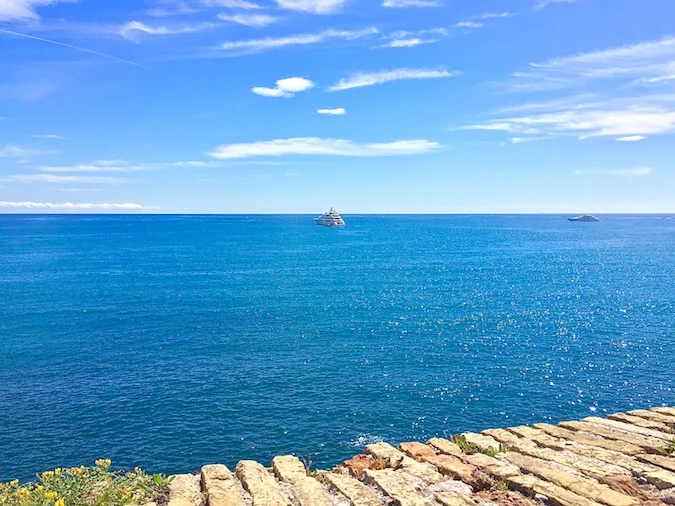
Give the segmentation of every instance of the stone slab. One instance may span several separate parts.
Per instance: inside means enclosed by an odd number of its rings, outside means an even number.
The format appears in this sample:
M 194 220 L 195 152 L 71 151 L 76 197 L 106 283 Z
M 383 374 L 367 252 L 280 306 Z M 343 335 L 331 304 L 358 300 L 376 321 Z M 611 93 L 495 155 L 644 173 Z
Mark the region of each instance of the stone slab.
M 462 453 L 458 446 L 454 443 L 446 439 L 442 438 L 432 438 L 426 443 L 436 449 L 439 452 L 450 455 L 458 455 L 462 454 Z
M 292 506 L 292 502 L 282 492 L 279 486 L 270 472 L 260 464 L 254 461 L 241 461 L 237 464 L 235 472 L 237 476 L 241 481 L 244 487 L 250 494 L 252 498 L 252 506 Z
M 406 472 L 428 483 L 440 483 L 446 479 L 441 474 L 435 471 L 432 467 L 419 462 L 409 457 L 387 443 L 379 443 L 366 446 L 365 452 L 372 455 L 383 463 L 385 468 L 396 469 L 405 469 Z
M 416 460 L 421 461 L 426 456 L 434 456 L 436 453 L 433 448 L 427 445 L 417 442 L 404 442 L 399 445 L 401 451 L 410 457 Z
M 626 455 L 636 455 L 643 452 L 641 447 L 623 441 L 608 439 L 598 435 L 594 435 L 589 433 L 579 432 L 548 424 L 535 424 L 532 426 L 552 436 L 588 446 L 593 446 L 622 453 Z
M 675 424 L 675 416 L 671 416 L 663 414 L 658 412 L 647 410 L 632 410 L 627 413 L 634 416 L 639 416 L 646 419 L 651 420 L 659 421 L 663 423 L 670 424 Z
M 631 434 L 638 434 L 645 437 L 652 438 L 656 440 L 666 441 L 670 439 L 672 435 L 670 434 L 655 430 L 637 426 L 626 423 L 613 420 L 610 420 L 598 417 L 588 417 L 583 419 L 583 421 L 616 429 Z
M 320 483 L 314 478 L 305 476 L 301 479 L 299 479 L 292 485 L 291 490 L 299 506 L 334 506 L 329 496 Z
M 275 476 L 281 481 L 293 484 L 307 477 L 307 473 L 304 465 L 297 457 L 288 455 L 286 456 L 278 456 L 273 459 L 272 466 Z
M 206 498 L 206 502 L 208 506 L 244 506 L 244 501 L 240 490 L 240 486 L 230 470 L 225 466 L 220 463 L 215 465 L 207 465 L 201 468 L 201 486 Z
M 381 491 L 392 499 L 395 506 L 429 506 L 429 500 L 419 491 L 415 487 L 412 483 L 405 479 L 402 473 L 389 469 L 383 470 L 368 470 L 364 471 L 364 482 L 378 487 Z
M 510 452 L 505 454 L 505 458 L 524 471 L 588 499 L 609 506 L 638 506 L 639 501 L 633 497 L 618 492 L 596 481 L 563 471 L 551 465 L 544 460 Z
M 671 416 L 675 416 L 675 408 L 671 407 L 658 407 L 650 409 L 655 412 Z
M 636 458 L 640 461 L 655 465 L 675 473 L 675 457 L 668 457 L 660 455 L 642 454 Z
M 525 439 L 503 429 L 489 429 L 482 431 L 482 434 L 490 436 L 499 442 L 504 443 L 514 448 L 529 447 L 537 447 L 536 443 Z
M 652 429 L 662 432 L 669 433 L 673 430 L 670 426 L 662 422 L 622 413 L 616 413 L 607 416 L 609 419 L 634 425 L 640 427 Z
M 542 480 L 531 475 L 521 475 L 509 479 L 509 486 L 517 491 L 527 492 L 532 495 L 540 495 L 545 496 L 556 505 L 563 506 L 600 506 L 599 503 L 578 495 L 552 483 Z
M 464 495 L 457 494 L 450 492 L 439 492 L 434 495 L 437 502 L 444 506 L 477 506 L 477 503 L 470 498 Z
M 203 506 L 204 502 L 204 498 L 201 491 L 199 477 L 189 474 L 182 474 L 178 475 L 174 475 L 172 481 L 169 485 L 169 501 L 168 506 Z
M 344 496 L 349 502 L 351 506 L 383 506 L 384 503 L 375 492 L 358 480 L 346 475 L 335 473 L 319 473 L 318 478 L 321 481 L 330 485 Z
M 636 434 L 632 434 L 621 431 L 618 431 L 606 426 L 586 422 L 572 421 L 565 421 L 558 424 L 561 427 L 575 431 L 581 431 L 611 439 L 616 440 L 635 445 L 652 452 L 658 452 L 660 447 L 662 446 L 662 442 L 651 438 L 646 438 Z
M 466 483 L 470 483 L 473 480 L 476 467 L 461 461 L 458 457 L 443 454 L 425 457 L 424 461 L 434 466 L 444 475 L 458 479 Z
M 500 447 L 500 443 L 495 439 L 489 435 L 467 432 L 462 434 L 465 438 L 467 442 L 475 445 L 478 449 L 482 451 L 487 450 L 491 450 L 498 453 Z
M 543 431 L 525 426 L 518 426 L 516 427 L 507 428 L 507 431 L 511 432 L 523 438 L 531 441 L 535 443 L 539 446 L 550 448 L 559 448 L 561 445 L 560 440 L 551 436 Z

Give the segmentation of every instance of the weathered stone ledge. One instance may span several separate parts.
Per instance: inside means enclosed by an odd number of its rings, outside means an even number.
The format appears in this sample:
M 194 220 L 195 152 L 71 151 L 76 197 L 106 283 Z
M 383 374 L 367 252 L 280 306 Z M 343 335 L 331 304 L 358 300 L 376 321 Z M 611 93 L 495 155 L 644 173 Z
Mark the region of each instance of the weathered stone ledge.
M 200 476 L 178 475 L 170 485 L 169 506 L 489 506 L 494 505 L 527 506 L 546 504 L 557 506 L 627 506 L 675 504 L 675 408 L 664 407 L 613 414 L 606 418 L 592 417 L 579 421 L 485 430 L 481 434 L 467 433 L 450 440 L 435 437 L 426 443 L 404 442 L 396 448 L 384 442 L 367 446 L 363 454 L 356 456 L 330 471 L 311 471 L 295 456 L 274 457 L 270 468 L 253 461 L 240 461 L 233 472 L 221 464 L 204 466 Z

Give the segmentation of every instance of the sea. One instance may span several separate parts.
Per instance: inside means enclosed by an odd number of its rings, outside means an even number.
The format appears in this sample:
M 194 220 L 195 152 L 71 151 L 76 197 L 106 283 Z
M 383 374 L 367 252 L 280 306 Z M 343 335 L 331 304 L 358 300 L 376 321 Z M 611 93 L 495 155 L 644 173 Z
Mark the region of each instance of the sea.
M 114 468 L 141 466 L 151 472 L 185 473 L 214 462 L 234 467 L 240 459 L 255 459 L 268 466 L 274 456 L 291 453 L 312 460 L 314 467 L 330 468 L 376 441 L 403 442 L 490 428 L 606 415 L 616 411 L 675 404 L 675 220 L 662 216 L 605 215 L 599 223 L 570 223 L 565 216 L 402 216 L 345 216 L 346 228 L 316 227 L 311 216 L 0 215 L 0 480 L 29 479 L 45 469 L 92 464 L 96 458 L 112 458 Z

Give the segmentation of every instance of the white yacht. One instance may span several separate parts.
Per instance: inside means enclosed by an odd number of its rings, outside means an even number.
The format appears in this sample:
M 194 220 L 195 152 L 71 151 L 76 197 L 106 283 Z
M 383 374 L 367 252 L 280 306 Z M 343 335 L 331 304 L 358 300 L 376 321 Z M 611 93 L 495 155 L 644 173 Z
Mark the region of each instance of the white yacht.
M 326 226 L 345 226 L 345 222 L 338 212 L 331 208 L 329 211 L 320 216 L 315 218 L 315 222 L 319 225 Z
M 568 218 L 569 221 L 576 222 L 598 222 L 601 220 L 595 216 L 591 215 L 582 215 L 572 218 Z

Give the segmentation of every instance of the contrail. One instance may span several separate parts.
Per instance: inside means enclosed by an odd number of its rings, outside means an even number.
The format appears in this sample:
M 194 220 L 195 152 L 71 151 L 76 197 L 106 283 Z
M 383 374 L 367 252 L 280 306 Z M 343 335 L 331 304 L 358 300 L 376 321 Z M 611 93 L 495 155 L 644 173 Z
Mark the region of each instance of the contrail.
M 20 37 L 26 38 L 43 42 L 68 48 L 92 54 L 127 64 L 139 67 L 143 67 L 143 65 L 130 61 L 119 58 L 114 56 L 80 47 L 56 41 L 35 36 L 12 31 L 0 28 L 0 32 Z

